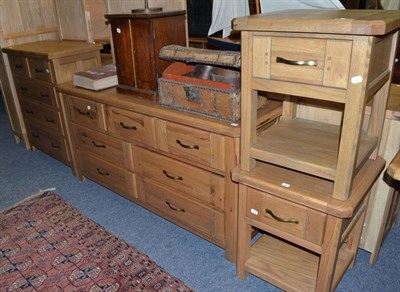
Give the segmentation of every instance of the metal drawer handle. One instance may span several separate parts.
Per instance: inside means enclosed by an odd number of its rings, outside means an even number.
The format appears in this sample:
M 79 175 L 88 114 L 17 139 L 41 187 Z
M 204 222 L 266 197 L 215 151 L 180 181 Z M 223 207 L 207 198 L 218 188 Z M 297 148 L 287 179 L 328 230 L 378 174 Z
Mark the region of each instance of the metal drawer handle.
M 183 178 L 182 176 L 173 176 L 169 175 L 167 171 L 165 170 L 163 170 L 164 175 L 168 178 L 170 179 L 177 180 L 181 180 L 182 182 Z
M 124 129 L 135 130 L 138 128 L 135 126 L 127 126 L 122 122 L 120 122 L 120 126 L 124 128 Z
M 89 111 L 85 112 L 78 108 L 74 107 L 74 108 L 79 114 L 84 115 L 90 116 L 91 114 L 91 112 Z
M 25 112 L 29 114 L 33 114 L 34 112 L 31 110 L 25 110 Z
M 41 92 L 40 91 L 40 96 L 43 97 L 49 97 L 49 94 L 45 94 Z
M 109 176 L 110 175 L 109 172 L 104 171 L 100 170 L 102 169 L 96 168 L 97 172 L 101 175 L 104 175 Z
M 100 148 L 106 148 L 106 145 L 102 144 L 98 144 L 94 141 L 92 141 L 93 146 Z
M 23 69 L 23 65 L 16 65 L 14 66 L 18 69 Z
M 60 147 L 60 146 L 54 143 L 51 143 L 51 145 L 54 149 L 55 148 L 59 149 Z
M 45 117 L 46 122 L 53 123 L 55 122 L 55 120 L 51 118 Z
M 35 72 L 38 73 L 47 73 L 47 70 L 41 69 L 39 69 L 35 68 Z
M 198 150 L 199 148 L 199 146 L 197 145 L 189 145 L 183 144 L 180 140 L 176 140 L 176 143 L 180 145 L 181 147 L 189 149 L 194 149 Z
M 185 209 L 181 208 L 177 208 L 172 206 L 167 200 L 166 202 L 167 206 L 172 210 L 174 211 L 181 212 L 185 212 Z
M 37 134 L 32 133 L 32 137 L 37 138 L 41 137 Z
M 276 62 L 278 63 L 282 63 L 290 65 L 303 66 L 314 66 L 314 67 L 318 66 L 318 61 L 316 60 L 296 60 L 298 61 L 292 60 L 288 60 L 281 57 L 276 57 Z
M 20 87 L 21 91 L 27 91 L 29 89 L 26 87 Z
M 273 210 L 268 209 L 264 210 L 276 220 L 281 222 L 288 223 L 299 224 L 299 221 L 298 220 L 293 218 L 287 219 L 285 219 L 275 215 L 272 211 Z

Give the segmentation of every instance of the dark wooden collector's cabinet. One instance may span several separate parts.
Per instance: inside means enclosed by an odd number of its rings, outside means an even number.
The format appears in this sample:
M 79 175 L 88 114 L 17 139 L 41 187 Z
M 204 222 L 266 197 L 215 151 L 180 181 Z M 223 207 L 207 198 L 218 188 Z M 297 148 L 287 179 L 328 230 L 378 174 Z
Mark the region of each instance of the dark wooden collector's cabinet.
M 186 46 L 186 29 L 185 27 L 186 11 L 167 11 L 165 12 L 136 13 L 126 14 L 111 14 L 106 16 L 111 26 L 116 67 L 117 67 L 118 83 L 117 90 L 121 93 L 130 93 L 151 99 L 157 99 L 157 79 L 171 62 L 159 59 L 158 55 L 160 50 L 164 46 L 174 44 Z

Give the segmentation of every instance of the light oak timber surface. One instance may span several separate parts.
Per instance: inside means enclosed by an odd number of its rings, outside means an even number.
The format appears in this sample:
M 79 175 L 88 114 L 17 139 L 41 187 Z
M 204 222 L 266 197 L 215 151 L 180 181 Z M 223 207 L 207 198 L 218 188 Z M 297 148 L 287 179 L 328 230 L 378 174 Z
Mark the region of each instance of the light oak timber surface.
M 351 10 L 294 10 L 261 14 L 233 19 L 233 28 L 241 31 L 242 68 L 242 108 L 241 161 L 239 166 L 232 170 L 232 179 L 239 183 L 238 239 L 237 276 L 244 279 L 250 272 L 286 290 L 295 291 L 333 291 L 348 268 L 354 264 L 372 187 L 384 168 L 385 163 L 378 152 L 383 126 L 400 20 L 398 12 Z M 281 94 L 283 99 L 282 119 L 270 127 L 262 130 L 256 128 L 257 112 L 255 100 L 260 91 L 267 95 Z M 256 230 L 264 235 L 253 244 L 252 237 Z M 365 117 L 365 109 L 368 102 L 372 104 L 369 117 Z M 331 111 L 335 113 L 334 119 L 323 116 Z M 309 105 L 314 112 L 307 116 L 306 110 Z M 306 262 L 302 270 L 301 261 Z
M 71 163 L 71 156 L 66 143 L 68 135 L 62 112 L 59 96 L 55 92 L 55 85 L 72 80 L 72 76 L 75 72 L 89 69 L 100 65 L 100 50 L 103 46 L 76 41 L 45 40 L 6 47 L 1 50 L 7 54 L 16 90 L 27 131 L 28 140 L 32 150 L 39 149 L 68 165 Z
M 313 33 L 351 34 L 360 35 L 383 35 L 393 30 L 398 28 L 400 24 L 397 11 L 367 10 L 326 10 L 322 11 L 310 10 L 294 10 L 290 11 L 286 11 L 284 18 L 280 12 L 276 12 L 265 14 L 254 15 L 249 17 L 237 18 L 234 21 L 233 28 L 237 30 L 262 31 L 304 32 Z
M 230 170 L 238 164 L 239 151 L 240 123 L 233 123 L 160 106 L 157 102 L 131 95 L 119 93 L 115 87 L 99 91 L 92 91 L 76 87 L 69 83 L 65 83 L 58 86 L 69 132 L 69 145 L 72 155 L 74 173 L 82 179 L 88 177 L 178 225 L 183 227 L 196 234 L 225 249 L 227 259 L 235 263 L 237 246 L 237 207 L 238 185 L 230 180 Z M 264 127 L 281 115 L 281 107 L 278 101 L 267 102 L 266 107 L 260 110 L 259 124 Z

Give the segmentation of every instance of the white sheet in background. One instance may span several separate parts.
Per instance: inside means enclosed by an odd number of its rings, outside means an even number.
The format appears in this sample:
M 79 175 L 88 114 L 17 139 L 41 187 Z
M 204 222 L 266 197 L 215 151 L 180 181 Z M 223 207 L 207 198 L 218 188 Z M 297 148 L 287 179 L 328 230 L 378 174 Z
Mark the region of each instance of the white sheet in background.
M 209 30 L 208 35 L 211 35 L 218 31 L 223 30 L 223 37 L 230 35 L 231 30 L 231 20 L 236 17 L 239 17 L 249 15 L 249 7 L 248 0 L 213 0 L 212 17 L 212 22 Z
M 400 0 L 381 0 L 381 3 L 385 10 L 396 10 L 400 9 Z
M 260 0 L 260 6 L 262 13 L 264 13 L 282 10 L 297 9 L 344 9 L 344 7 L 339 0 Z

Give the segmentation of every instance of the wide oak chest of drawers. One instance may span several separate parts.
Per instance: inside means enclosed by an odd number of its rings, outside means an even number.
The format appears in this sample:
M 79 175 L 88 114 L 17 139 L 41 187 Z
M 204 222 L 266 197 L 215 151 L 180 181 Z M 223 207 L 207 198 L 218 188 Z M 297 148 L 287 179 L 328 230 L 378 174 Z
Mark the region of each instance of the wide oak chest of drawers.
M 101 66 L 100 53 L 101 45 L 92 44 L 76 41 L 47 40 L 13 46 L 1 49 L 8 54 L 9 61 L 17 94 L 20 102 L 29 141 L 32 149 L 37 148 L 68 165 L 70 164 L 70 156 L 66 142 L 65 126 L 62 118 L 60 101 L 55 91 L 55 85 L 72 80 L 73 74 L 75 72 Z
M 240 133 L 238 124 L 228 122 L 163 107 L 152 101 L 118 93 L 116 88 L 95 92 L 73 87 L 69 82 L 58 87 L 68 123 L 68 127 L 74 172 L 82 178 L 90 178 L 115 192 L 225 249 L 227 260 L 236 261 L 237 227 L 236 223 L 238 187 L 230 178 L 230 171 L 238 162 Z M 266 110 L 272 120 L 280 115 L 280 104 L 275 104 Z

